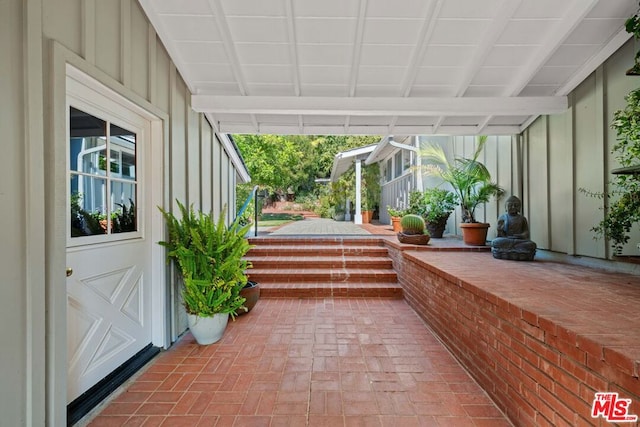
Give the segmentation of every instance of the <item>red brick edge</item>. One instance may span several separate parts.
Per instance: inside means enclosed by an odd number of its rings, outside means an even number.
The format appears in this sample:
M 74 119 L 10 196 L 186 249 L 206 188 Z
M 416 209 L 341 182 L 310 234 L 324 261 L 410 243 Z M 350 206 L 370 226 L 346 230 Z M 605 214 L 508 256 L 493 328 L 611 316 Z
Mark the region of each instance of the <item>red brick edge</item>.
M 485 291 L 478 287 L 450 275 L 404 251 L 396 245 L 387 245 L 407 301 L 516 426 L 598 426 L 611 425 L 601 418 L 595 419 L 590 417 L 595 391 L 615 391 L 633 400 L 630 413 L 640 415 L 640 398 L 637 363 L 629 360 L 592 340 L 553 323 Z

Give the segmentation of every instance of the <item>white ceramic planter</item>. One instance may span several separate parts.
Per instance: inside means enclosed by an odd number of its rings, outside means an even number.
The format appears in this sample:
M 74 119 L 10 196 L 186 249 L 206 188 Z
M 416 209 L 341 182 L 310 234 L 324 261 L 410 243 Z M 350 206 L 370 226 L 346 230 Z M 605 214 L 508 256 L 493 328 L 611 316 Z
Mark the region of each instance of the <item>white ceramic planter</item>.
M 211 317 L 200 317 L 192 314 L 188 314 L 188 324 L 192 334 L 196 340 L 201 345 L 206 345 L 214 343 L 221 339 L 226 328 L 228 321 L 229 315 L 225 313 L 218 313 Z

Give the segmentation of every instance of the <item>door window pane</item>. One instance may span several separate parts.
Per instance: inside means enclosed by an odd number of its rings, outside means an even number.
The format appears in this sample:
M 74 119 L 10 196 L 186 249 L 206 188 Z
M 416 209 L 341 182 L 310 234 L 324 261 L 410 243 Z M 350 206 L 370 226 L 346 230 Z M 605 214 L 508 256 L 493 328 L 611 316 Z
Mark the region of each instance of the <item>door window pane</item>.
M 71 175 L 70 190 L 71 188 L 70 206 L 71 220 L 71 236 L 75 237 L 107 234 L 106 207 L 100 203 L 105 200 L 106 188 L 106 179 L 92 176 Z
M 70 207 L 71 237 L 75 237 L 132 232 L 138 231 L 137 210 L 136 204 L 138 185 L 136 178 L 136 133 L 125 129 L 70 106 L 70 143 L 69 147 Z
M 135 201 L 136 187 L 135 183 L 125 182 L 113 181 L 111 185 L 111 196 L 112 204 L 111 208 L 112 216 L 112 233 L 119 233 L 137 231 L 136 212 L 136 205 Z
M 70 112 L 70 148 L 69 152 L 70 156 L 69 162 L 70 170 L 82 173 L 106 176 L 107 159 L 106 158 L 106 123 L 105 121 L 71 107 Z
M 136 134 L 113 124 L 110 124 L 110 145 L 112 165 L 111 171 L 114 177 L 135 180 L 136 176 L 135 172 L 136 168 Z M 113 165 L 115 162 L 116 166 Z

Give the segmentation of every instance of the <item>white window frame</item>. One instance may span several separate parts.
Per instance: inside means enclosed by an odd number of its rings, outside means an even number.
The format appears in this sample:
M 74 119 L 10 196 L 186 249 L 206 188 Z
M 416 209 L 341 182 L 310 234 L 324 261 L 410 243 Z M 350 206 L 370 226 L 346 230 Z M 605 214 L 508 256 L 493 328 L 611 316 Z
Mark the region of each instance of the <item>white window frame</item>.
M 144 238 L 144 214 L 142 201 L 146 200 L 144 192 L 144 149 L 143 138 L 147 138 L 144 123 L 138 123 L 127 118 L 126 109 L 116 104 L 109 106 L 109 110 L 93 104 L 88 98 L 81 96 L 88 88 L 76 82 L 77 87 L 73 95 L 68 95 L 66 105 L 66 132 L 67 136 L 66 153 L 66 169 L 67 173 L 66 186 L 67 190 L 66 231 L 67 247 L 79 247 L 89 245 L 114 243 Z M 87 175 L 70 170 L 70 119 L 69 114 L 70 106 L 107 122 L 107 135 L 109 135 L 109 124 L 113 124 L 136 134 L 136 180 L 131 180 L 99 175 L 95 176 L 108 181 L 134 183 L 136 187 L 136 231 L 72 237 L 71 232 L 71 217 L 69 208 L 71 192 L 70 180 L 72 175 L 87 176 Z M 108 206 L 111 202 L 111 195 L 108 183 L 104 199 Z M 109 165 L 110 159 L 109 142 L 107 137 L 106 156 Z M 74 86 L 74 79 L 68 79 L 68 85 Z

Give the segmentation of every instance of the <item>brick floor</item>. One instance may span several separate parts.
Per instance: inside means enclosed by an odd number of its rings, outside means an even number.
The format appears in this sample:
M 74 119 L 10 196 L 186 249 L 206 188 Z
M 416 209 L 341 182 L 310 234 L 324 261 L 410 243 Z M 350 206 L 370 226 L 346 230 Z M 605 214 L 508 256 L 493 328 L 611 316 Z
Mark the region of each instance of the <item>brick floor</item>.
M 507 426 L 511 425 L 477 384 L 469 376 L 403 299 L 262 299 L 251 312 L 230 323 L 221 342 L 208 346 L 198 346 L 189 333 L 155 359 L 149 367 L 125 388 L 90 422 L 90 426 L 449 426 Z
M 90 422 L 90 426 L 352 426 L 511 426 L 487 396 L 447 351 L 404 300 L 375 298 L 299 299 L 261 299 L 251 312 L 230 323 L 222 341 L 207 347 L 199 347 L 189 334 L 155 359 L 145 371 L 132 381 Z M 456 270 L 463 264 L 477 264 L 477 272 L 466 280 L 545 317 L 569 323 L 587 337 L 612 338 L 608 345 L 635 362 L 629 369 L 638 369 L 638 284 L 637 270 L 631 275 L 593 268 L 586 265 L 547 262 L 544 254 L 534 264 L 492 260 L 490 255 L 456 254 L 452 256 L 436 251 L 453 250 L 461 243 L 456 239 L 443 239 L 429 245 L 428 252 L 413 254 L 453 275 L 464 274 Z M 391 245 L 398 245 L 390 226 L 362 225 L 367 232 L 377 236 L 386 235 Z M 566 306 L 566 310 L 556 311 L 557 306 Z M 564 286 L 557 286 L 559 276 Z M 299 222 L 296 227 L 307 227 Z

